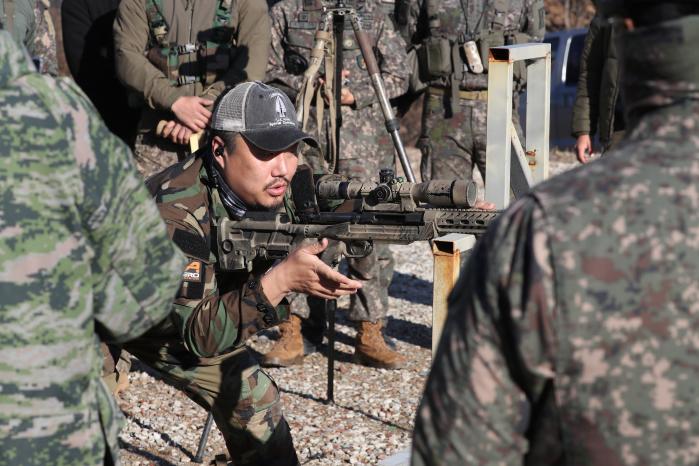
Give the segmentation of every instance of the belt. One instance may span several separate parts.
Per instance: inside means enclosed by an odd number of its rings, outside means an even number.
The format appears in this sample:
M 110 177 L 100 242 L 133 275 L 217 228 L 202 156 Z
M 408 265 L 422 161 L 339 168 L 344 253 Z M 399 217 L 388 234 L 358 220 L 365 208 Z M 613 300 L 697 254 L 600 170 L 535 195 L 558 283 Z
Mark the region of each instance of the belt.
M 460 99 L 467 100 L 478 100 L 487 101 L 488 97 L 488 90 L 473 91 L 469 91 L 459 90 L 458 93 Z M 428 89 L 428 94 L 436 96 L 443 96 L 446 94 L 450 94 L 447 90 L 438 87 L 430 86 Z

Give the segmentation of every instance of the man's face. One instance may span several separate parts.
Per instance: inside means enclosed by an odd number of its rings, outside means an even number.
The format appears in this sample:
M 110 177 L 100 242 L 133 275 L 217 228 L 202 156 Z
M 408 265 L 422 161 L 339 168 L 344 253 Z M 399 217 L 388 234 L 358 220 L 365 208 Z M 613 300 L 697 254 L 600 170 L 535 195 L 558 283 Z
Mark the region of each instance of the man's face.
M 297 169 L 298 161 L 296 154 L 297 145 L 292 146 L 280 152 L 267 152 L 250 144 L 238 134 L 235 138 L 235 147 L 233 153 L 229 153 L 223 146 L 223 141 L 215 137 L 213 144 L 214 153 L 220 147 L 223 151 L 223 155 L 214 156 L 228 185 L 239 198 L 251 209 L 260 209 L 273 210 L 281 205 L 288 186 Z

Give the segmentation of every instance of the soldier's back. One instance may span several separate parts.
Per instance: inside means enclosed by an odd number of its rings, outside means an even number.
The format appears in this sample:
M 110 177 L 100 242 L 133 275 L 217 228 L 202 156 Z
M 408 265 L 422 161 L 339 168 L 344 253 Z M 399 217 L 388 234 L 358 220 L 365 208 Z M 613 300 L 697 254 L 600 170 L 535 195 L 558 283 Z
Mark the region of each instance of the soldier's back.
M 699 322 L 699 242 L 696 237 L 699 230 L 699 169 L 697 132 L 699 104 L 688 101 L 646 116 L 627 140 L 605 158 L 551 180 L 534 192 L 547 218 L 540 229 L 545 234 L 537 240 L 548 245 L 555 274 L 556 315 L 554 326 L 558 343 L 555 389 L 561 417 L 561 428 L 574 457 L 587 458 L 586 464 L 604 464 L 612 451 L 623 452 L 623 463 L 670 464 L 696 464 L 696 450 L 690 456 L 674 454 L 696 440 L 699 423 L 691 414 L 698 408 L 694 388 L 699 372 L 695 363 Z M 604 443 L 609 451 L 597 447 Z

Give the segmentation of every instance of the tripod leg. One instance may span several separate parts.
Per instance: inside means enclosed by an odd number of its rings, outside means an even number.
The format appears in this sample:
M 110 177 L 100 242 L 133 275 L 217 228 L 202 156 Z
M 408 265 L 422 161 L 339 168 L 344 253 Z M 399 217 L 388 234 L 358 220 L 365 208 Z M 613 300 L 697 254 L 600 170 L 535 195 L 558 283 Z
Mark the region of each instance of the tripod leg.
M 377 97 L 384 116 L 386 128 L 392 139 L 404 172 L 408 181 L 413 183 L 416 181 L 404 146 L 400 137 L 398 120 L 394 116 L 377 61 L 371 46 L 370 39 L 367 33 L 361 29 L 361 25 L 357 16 L 356 11 L 351 10 L 350 17 L 353 29 L 364 60 Z
M 328 325 L 328 352 L 327 381 L 326 404 L 330 404 L 334 403 L 334 371 L 335 353 L 334 349 L 335 337 L 335 314 L 337 307 L 337 300 L 325 300 L 325 308 Z
M 209 412 L 202 434 L 200 438 L 198 448 L 196 453 L 193 459 L 193 462 L 198 463 L 202 463 L 203 457 L 204 449 L 208 441 L 208 436 L 209 436 L 213 421 L 213 416 L 211 412 Z

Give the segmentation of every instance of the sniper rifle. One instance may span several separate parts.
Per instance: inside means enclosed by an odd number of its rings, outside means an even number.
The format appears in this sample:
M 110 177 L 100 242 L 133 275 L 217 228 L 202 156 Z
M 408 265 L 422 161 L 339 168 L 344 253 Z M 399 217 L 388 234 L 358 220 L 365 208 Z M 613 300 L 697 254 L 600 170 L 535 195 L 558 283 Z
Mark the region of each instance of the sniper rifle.
M 249 212 L 240 220 L 224 218 L 217 227 L 218 260 L 221 270 L 250 270 L 255 257 L 273 260 L 284 258 L 305 240 L 326 238 L 337 241 L 339 249 L 330 265 L 337 263 L 341 255 L 352 258 L 364 257 L 371 253 L 374 241 L 396 244 L 408 244 L 415 241 L 430 240 L 449 233 L 482 235 L 499 212 L 474 209 L 477 192 L 475 182 L 462 180 L 450 181 L 436 180 L 420 183 L 407 182 L 395 177 L 392 170 L 381 170 L 379 183 L 350 180 L 339 175 L 313 175 L 309 167 L 301 165 L 291 183 L 292 199 L 295 208 L 282 212 Z

